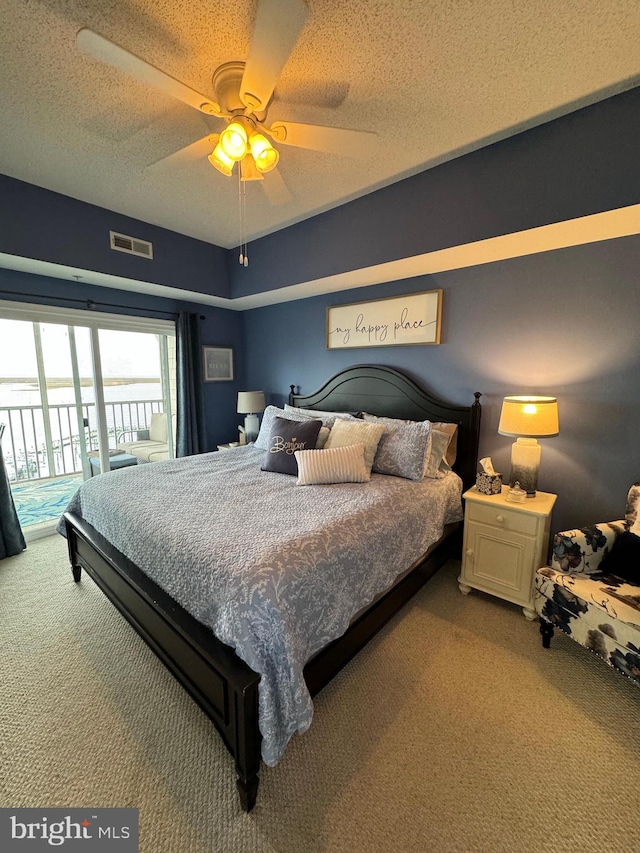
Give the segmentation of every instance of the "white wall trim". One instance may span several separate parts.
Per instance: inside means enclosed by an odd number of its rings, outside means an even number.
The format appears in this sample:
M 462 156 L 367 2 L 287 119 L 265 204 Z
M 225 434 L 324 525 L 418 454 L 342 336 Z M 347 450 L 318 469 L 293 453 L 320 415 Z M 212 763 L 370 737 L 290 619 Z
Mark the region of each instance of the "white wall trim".
M 486 239 L 304 282 L 238 298 L 226 298 L 49 263 L 7 254 L 0 253 L 0 267 L 70 280 L 75 279 L 91 284 L 241 311 L 325 294 L 459 269 L 571 247 L 640 234 L 640 204 Z M 97 316 L 96 312 L 87 312 L 88 316 Z

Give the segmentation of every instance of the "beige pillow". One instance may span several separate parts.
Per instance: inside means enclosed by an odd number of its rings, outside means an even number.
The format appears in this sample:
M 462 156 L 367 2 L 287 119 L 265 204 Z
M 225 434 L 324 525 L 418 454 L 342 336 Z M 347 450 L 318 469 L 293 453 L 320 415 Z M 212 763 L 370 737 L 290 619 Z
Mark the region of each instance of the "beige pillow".
M 424 470 L 424 477 L 439 479 L 443 477 L 444 473 L 439 470 L 444 457 L 450 438 L 448 433 L 432 428 L 431 431 L 431 441 Z
M 385 428 L 383 423 L 368 423 L 358 420 L 348 420 L 338 419 L 334 424 L 325 444 L 326 449 L 360 444 L 364 445 L 364 452 L 365 464 L 370 474 L 380 438 Z
M 444 457 L 444 459 L 450 467 L 455 463 L 457 454 L 458 424 L 442 422 L 432 422 L 432 427 L 442 432 L 447 433 L 450 437 Z
M 298 474 L 297 485 L 348 483 L 362 483 L 370 480 L 371 475 L 365 464 L 364 457 L 364 446 L 360 444 L 341 447 L 336 447 L 332 449 L 295 451 L 295 456 L 298 467 Z

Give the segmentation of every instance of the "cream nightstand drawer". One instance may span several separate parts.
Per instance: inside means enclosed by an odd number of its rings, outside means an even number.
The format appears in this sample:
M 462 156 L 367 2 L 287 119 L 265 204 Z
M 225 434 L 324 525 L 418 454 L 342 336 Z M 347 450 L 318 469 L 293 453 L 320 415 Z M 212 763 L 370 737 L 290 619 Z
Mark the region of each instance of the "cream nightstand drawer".
M 467 519 L 500 528 L 506 530 L 521 533 L 532 536 L 536 535 L 538 528 L 538 516 L 526 513 L 515 511 L 503 504 L 494 506 L 469 501 L 467 505 Z

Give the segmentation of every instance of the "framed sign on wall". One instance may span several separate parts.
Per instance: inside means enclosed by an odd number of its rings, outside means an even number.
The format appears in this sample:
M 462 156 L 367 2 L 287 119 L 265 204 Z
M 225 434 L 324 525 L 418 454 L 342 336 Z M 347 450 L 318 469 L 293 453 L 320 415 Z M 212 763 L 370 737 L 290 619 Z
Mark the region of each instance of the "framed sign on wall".
M 328 307 L 326 322 L 326 347 L 331 349 L 408 345 L 440 344 L 442 301 L 442 290 L 438 289 L 395 297 Z
M 223 347 L 202 346 L 203 360 L 203 378 L 205 382 L 224 381 L 233 380 L 233 348 Z

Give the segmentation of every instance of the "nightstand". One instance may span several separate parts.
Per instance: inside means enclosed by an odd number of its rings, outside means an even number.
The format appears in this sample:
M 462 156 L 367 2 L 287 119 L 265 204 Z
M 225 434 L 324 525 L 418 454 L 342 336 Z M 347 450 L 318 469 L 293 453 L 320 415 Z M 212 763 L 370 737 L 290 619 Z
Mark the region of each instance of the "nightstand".
M 533 582 L 535 570 L 546 563 L 551 515 L 557 495 L 537 491 L 536 496 L 521 503 L 508 502 L 505 497 L 509 487 L 504 486 L 500 495 L 485 495 L 478 493 L 474 487 L 464 494 L 465 510 L 462 570 L 458 580 L 460 591 L 466 595 L 474 588 L 520 605 L 526 618 L 532 620 L 536 618 L 533 602 Z
M 231 442 L 226 444 L 218 445 L 217 446 L 218 451 L 220 451 L 234 449 L 240 446 L 240 442 Z

